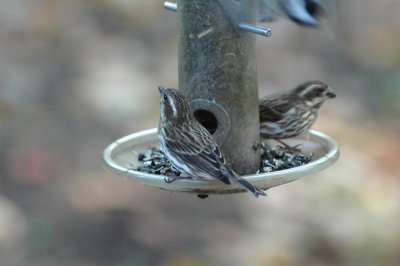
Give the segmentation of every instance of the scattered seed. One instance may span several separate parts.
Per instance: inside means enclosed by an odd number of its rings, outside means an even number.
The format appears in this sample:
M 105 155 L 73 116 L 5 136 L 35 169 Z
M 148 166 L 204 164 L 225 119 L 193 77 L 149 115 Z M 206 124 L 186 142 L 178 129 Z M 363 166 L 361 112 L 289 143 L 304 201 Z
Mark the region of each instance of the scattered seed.
M 158 148 L 154 147 L 149 149 L 144 152 L 138 154 L 138 160 L 144 163 L 136 168 L 138 171 L 153 174 L 164 175 L 168 175 L 179 176 L 180 174 L 171 164 L 166 158 L 163 152 L 162 152 Z
M 293 167 L 297 167 L 308 163 L 312 160 L 313 154 L 308 155 L 301 152 L 292 151 L 281 147 L 275 147 L 274 149 L 268 150 L 261 150 L 262 153 L 261 158 L 261 163 L 260 172 L 265 173 L 293 168 Z
M 305 154 L 301 152 L 294 151 L 277 146 L 276 148 L 265 150 L 261 148 L 261 162 L 260 169 L 256 171 L 256 174 L 273 172 L 288 169 L 306 164 L 312 160 L 313 154 Z M 163 152 L 156 147 L 153 147 L 143 152 L 138 153 L 138 161 L 144 162 L 136 168 L 138 171 L 148 173 L 162 175 L 167 175 L 180 176 L 180 172 L 167 160 Z

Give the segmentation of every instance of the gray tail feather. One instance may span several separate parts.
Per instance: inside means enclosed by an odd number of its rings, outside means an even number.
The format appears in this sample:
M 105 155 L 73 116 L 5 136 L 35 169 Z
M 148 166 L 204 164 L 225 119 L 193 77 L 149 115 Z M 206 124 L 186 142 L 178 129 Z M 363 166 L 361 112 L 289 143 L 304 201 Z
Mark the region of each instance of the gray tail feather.
M 244 188 L 245 189 L 254 194 L 255 197 L 257 197 L 260 195 L 265 196 L 267 195 L 264 191 L 253 185 L 247 181 L 236 174 L 234 173 L 232 178 L 230 178 L 230 180 L 238 184 Z

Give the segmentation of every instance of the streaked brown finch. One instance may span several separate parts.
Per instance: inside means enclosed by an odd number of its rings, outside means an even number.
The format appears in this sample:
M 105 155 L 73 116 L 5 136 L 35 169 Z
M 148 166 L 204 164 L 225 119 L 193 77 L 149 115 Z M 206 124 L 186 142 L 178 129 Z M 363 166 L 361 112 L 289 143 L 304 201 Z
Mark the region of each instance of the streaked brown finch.
M 261 136 L 268 139 L 275 139 L 286 147 L 290 147 L 281 140 L 282 139 L 294 137 L 303 133 L 310 129 L 316 121 L 320 107 L 327 100 L 336 97 L 335 91 L 322 81 L 308 81 L 290 90 L 269 95 L 259 100 L 260 132 Z
M 165 182 L 171 182 L 178 179 L 213 180 L 217 179 L 226 184 L 236 183 L 256 196 L 261 195 L 266 195 L 264 191 L 251 184 L 234 172 L 229 164 L 225 159 L 213 137 L 194 117 L 188 102 L 182 93 L 177 89 L 159 87 L 160 97 L 160 120 L 158 130 L 158 137 L 160 142 L 161 148 L 168 159 L 172 164 L 181 174 L 180 176 L 173 176 L 165 177 Z

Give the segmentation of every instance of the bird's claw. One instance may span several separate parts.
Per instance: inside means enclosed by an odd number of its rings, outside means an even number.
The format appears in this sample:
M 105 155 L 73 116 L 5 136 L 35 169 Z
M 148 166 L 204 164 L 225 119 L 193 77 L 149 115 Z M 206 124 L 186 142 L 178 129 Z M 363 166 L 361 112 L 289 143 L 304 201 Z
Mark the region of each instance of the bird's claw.
M 277 139 L 277 141 L 283 146 L 280 146 L 281 148 L 293 153 L 298 153 L 302 151 L 298 148 L 301 147 L 302 145 L 303 144 L 299 144 L 292 146 L 291 146 L 286 143 L 282 141 Z
M 173 182 L 179 179 L 179 177 L 174 175 L 166 175 L 164 178 L 165 183 L 169 183 L 168 184 Z
M 272 149 L 271 148 L 268 144 L 261 142 L 256 141 L 252 144 L 254 145 L 252 146 L 255 151 L 256 151 L 260 149 L 261 149 L 265 151 Z
M 296 144 L 298 145 L 291 146 L 287 145 L 288 146 L 279 146 L 283 149 L 288 151 L 292 153 L 299 153 L 302 151 L 298 148 L 303 145 L 299 144 Z
M 183 179 L 190 180 L 191 178 L 187 176 L 179 176 L 169 173 L 171 174 L 166 174 L 164 177 L 164 181 L 167 183 L 171 183 L 177 180 L 181 180 Z
M 254 141 L 253 146 L 252 145 L 253 150 L 257 151 L 258 150 L 261 148 L 263 148 L 263 143 L 262 142 Z

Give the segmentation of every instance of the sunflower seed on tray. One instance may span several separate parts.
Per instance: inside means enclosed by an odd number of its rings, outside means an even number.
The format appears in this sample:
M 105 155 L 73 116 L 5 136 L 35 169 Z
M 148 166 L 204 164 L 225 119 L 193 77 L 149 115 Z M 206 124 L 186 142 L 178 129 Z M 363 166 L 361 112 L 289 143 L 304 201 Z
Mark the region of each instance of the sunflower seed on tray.
M 275 148 L 270 150 L 262 150 L 260 172 L 265 173 L 282 170 L 288 169 L 300 166 L 309 163 L 312 159 L 312 154 L 307 155 L 301 152 L 294 152 L 289 149 L 284 148 L 280 147 Z
M 144 164 L 138 166 L 137 169 L 138 171 L 143 172 L 154 174 L 163 175 L 172 175 L 179 176 L 180 174 L 165 157 L 164 153 L 157 148 L 153 147 L 144 152 L 138 153 L 138 160 Z
M 257 174 L 262 173 L 267 173 L 297 167 L 308 163 L 312 160 L 313 154 L 305 154 L 301 152 L 295 152 L 281 147 L 277 147 L 270 150 L 262 150 L 260 168 L 257 172 Z M 180 174 L 166 158 L 163 152 L 156 147 L 152 147 L 144 152 L 138 153 L 138 161 L 144 163 L 136 167 L 138 171 L 152 174 L 165 175 L 170 175 L 179 176 Z

